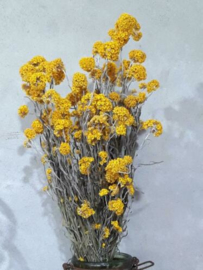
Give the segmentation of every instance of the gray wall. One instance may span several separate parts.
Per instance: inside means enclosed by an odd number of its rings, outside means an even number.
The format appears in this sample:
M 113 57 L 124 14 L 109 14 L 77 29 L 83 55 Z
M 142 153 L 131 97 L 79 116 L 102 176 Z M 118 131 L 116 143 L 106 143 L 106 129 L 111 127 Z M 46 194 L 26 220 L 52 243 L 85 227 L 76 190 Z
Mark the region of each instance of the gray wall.
M 41 54 L 49 60 L 59 57 L 63 59 L 70 77 L 74 72 L 79 70 L 78 61 L 81 57 L 90 55 L 92 44 L 97 40 L 107 40 L 107 30 L 112 27 L 115 21 L 121 13 L 127 12 L 135 16 L 141 24 L 144 36 L 138 46 L 148 54 L 147 64 L 149 79 L 156 78 L 160 80 L 162 87 L 150 99 L 144 108 L 143 119 L 156 118 L 162 121 L 165 133 L 159 138 L 151 138 L 150 144 L 144 148 L 137 159 L 136 164 L 147 163 L 154 161 L 164 161 L 159 165 L 139 167 L 135 179 L 136 185 L 141 191 L 133 206 L 129 228 L 129 235 L 123 240 L 120 249 L 144 260 L 152 259 L 156 264 L 153 270 L 171 270 L 175 269 L 194 270 L 203 270 L 203 264 L 203 148 L 202 144 L 203 122 L 203 48 L 203 0 L 113 0 L 109 1 L 77 0 L 42 0 L 0 0 L 0 62 L 1 66 L 0 77 L 0 121 L 1 125 L 0 136 L 0 270 L 17 270 L 60 269 L 61 264 L 70 257 L 69 242 L 64 236 L 57 207 L 47 195 L 41 191 L 44 181 L 44 173 L 39 161 L 32 152 L 23 148 L 23 130 L 27 124 L 27 120 L 21 121 L 17 115 L 17 108 L 26 101 L 20 87 L 21 83 L 18 71 L 19 67 L 33 56 Z M 60 88 L 62 93 L 69 91 L 65 82 Z M 132 43 L 128 48 L 134 48 Z

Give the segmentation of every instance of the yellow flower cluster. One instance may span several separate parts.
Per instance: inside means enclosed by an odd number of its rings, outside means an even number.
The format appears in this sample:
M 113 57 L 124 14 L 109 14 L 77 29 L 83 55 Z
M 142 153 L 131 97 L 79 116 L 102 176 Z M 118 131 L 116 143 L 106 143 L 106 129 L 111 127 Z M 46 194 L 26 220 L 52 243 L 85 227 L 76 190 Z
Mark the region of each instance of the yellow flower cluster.
M 121 187 L 125 187 L 127 188 L 130 195 L 134 195 L 135 191 L 133 184 L 133 179 L 128 176 L 129 175 L 125 175 L 121 177 L 120 176 L 118 181 Z
M 106 171 L 106 176 L 105 174 L 106 181 L 110 183 L 114 183 L 120 179 L 118 178 L 124 174 L 128 174 L 129 170 L 128 168 L 129 166 L 132 162 L 132 158 L 129 156 L 124 156 L 124 158 L 119 158 L 110 160 L 105 169 Z
M 29 139 L 30 140 L 35 138 L 36 136 L 36 134 L 34 130 L 30 128 L 28 128 L 24 130 L 24 133 L 28 140 Z
M 109 95 L 109 97 L 112 101 L 117 102 L 119 102 L 121 98 L 119 93 L 115 92 L 111 92 Z
M 146 58 L 146 54 L 140 50 L 133 50 L 129 52 L 129 58 L 135 63 L 142 63 L 144 62 Z
M 114 196 L 118 194 L 120 190 L 118 185 L 116 184 L 112 184 L 114 185 L 111 185 L 108 187 L 111 192 L 111 196 Z
M 113 225 L 113 228 L 119 232 L 122 232 L 122 228 L 123 227 L 119 226 L 119 224 L 117 220 L 115 221 L 111 221 L 111 225 Z
M 67 143 L 63 142 L 60 144 L 59 151 L 60 153 L 65 156 L 66 155 L 70 154 L 71 150 L 70 145 Z
M 44 154 L 41 158 L 42 165 L 43 163 L 44 165 L 47 161 L 47 154 Z
M 51 179 L 52 169 L 51 168 L 47 168 L 46 171 L 46 175 L 49 182 Z
M 93 57 L 85 57 L 83 58 L 79 61 L 79 63 L 80 67 L 85 71 L 89 72 L 95 68 L 95 61 Z
M 101 197 L 107 195 L 109 192 L 109 190 L 104 188 L 105 189 L 101 189 L 99 193 L 100 198 Z
M 163 133 L 163 129 L 162 125 L 159 121 L 152 119 L 150 120 L 148 120 L 142 123 L 142 128 L 146 130 L 146 129 L 151 128 L 152 128 L 152 132 L 155 134 L 153 135 L 157 137 L 159 136 Z
M 82 217 L 86 219 L 95 214 L 95 211 L 91 208 L 90 207 L 90 203 L 88 201 L 84 201 L 84 203 L 82 203 L 81 207 L 77 207 L 77 214 Z
M 94 68 L 94 70 L 93 68 L 89 74 L 90 78 L 92 78 L 96 80 L 99 80 L 101 78 L 102 74 L 102 70 L 98 69 L 99 68 Z
M 146 94 L 143 92 L 139 93 L 138 96 L 130 95 L 129 95 L 124 99 L 124 103 L 127 108 L 134 108 L 137 104 L 142 103 L 146 100 Z
M 54 84 L 59 84 L 64 80 L 65 76 L 64 72 L 65 68 L 63 63 L 60 58 L 49 62 L 43 57 L 41 56 L 36 56 L 27 63 L 20 68 L 20 74 L 22 79 L 25 83 L 21 86 L 28 96 L 29 96 L 35 101 L 42 103 L 42 97 L 44 93 L 46 87 L 46 83 L 50 83 L 52 80 L 56 83 Z
M 108 154 L 106 151 L 100 151 L 98 154 L 101 159 L 101 161 L 99 163 L 102 165 L 106 163 L 107 162 Z
M 110 234 L 110 231 L 108 227 L 104 227 L 103 238 L 104 239 L 108 238 Z
M 124 205 L 121 199 L 120 198 L 113 200 L 109 201 L 108 205 L 108 209 L 111 211 L 115 212 L 115 214 L 119 216 L 123 214 L 124 210 Z
M 133 64 L 130 68 L 128 73 L 128 77 L 130 78 L 134 77 L 136 79 L 134 80 L 140 81 L 145 80 L 147 77 L 147 75 L 145 67 L 139 64 Z
M 137 97 L 133 95 L 129 95 L 124 99 L 124 103 L 127 108 L 134 108 L 137 104 Z
M 92 50 L 93 55 L 99 54 L 102 58 L 107 59 L 111 61 L 117 61 L 119 57 L 120 49 L 119 43 L 115 41 L 110 41 L 103 43 L 101 41 L 97 41 L 93 46 L 93 52 Z
M 37 119 L 33 121 L 31 127 L 32 125 L 32 129 L 36 132 L 34 133 L 39 134 L 43 133 L 43 129 L 44 130 L 42 122 L 38 119 Z
M 119 43 L 120 47 L 123 47 L 128 41 L 131 35 L 135 41 L 137 41 L 142 37 L 142 33 L 138 31 L 141 29 L 139 24 L 134 17 L 126 13 L 125 13 L 120 16 L 115 25 L 115 29 L 112 29 L 108 31 L 109 35 L 112 39 L 113 40 Z
M 96 224 L 93 225 L 93 227 L 96 231 L 97 230 L 101 228 L 101 224 L 96 223 Z
M 28 106 L 27 105 L 23 105 L 19 107 L 18 112 L 18 113 L 21 118 L 24 118 L 29 112 Z
M 154 80 L 150 81 L 147 85 L 147 92 L 150 93 L 153 91 L 156 91 L 159 87 L 160 86 L 158 81 L 157 80 Z
M 135 122 L 134 118 L 130 113 L 127 108 L 126 108 L 122 106 L 115 106 L 113 112 L 113 119 L 116 123 L 116 131 L 117 135 L 126 135 L 126 130 L 127 126 L 130 126 L 134 124 Z
M 73 194 L 68 192 L 57 194 L 59 203 L 65 210 L 72 209 L 80 221 L 81 218 L 87 219 L 95 214 L 93 218 L 89 218 L 90 225 L 94 232 L 95 237 L 100 237 L 100 248 L 109 248 L 108 239 L 112 230 L 113 243 L 117 243 L 118 234 L 124 230 L 122 220 L 122 216 L 127 206 L 127 201 L 123 195 L 132 196 L 136 193 L 133 184 L 133 170 L 131 153 L 127 147 L 123 154 L 123 144 L 134 138 L 136 141 L 136 136 L 140 129 L 149 129 L 156 136 L 160 136 L 163 130 L 161 123 L 153 119 L 143 122 L 140 119 L 141 106 L 152 92 L 159 88 L 159 83 L 156 79 L 146 83 L 147 72 L 143 64 L 146 59 L 146 55 L 143 51 L 136 49 L 130 51 L 127 59 L 122 59 L 121 52 L 130 38 L 137 41 L 142 37 L 139 24 L 135 18 L 124 12 L 116 22 L 114 28 L 109 30 L 110 41 L 105 42 L 97 41 L 93 46 L 91 57 L 84 57 L 80 59 L 79 64 L 82 70 L 88 72 L 87 76 L 79 72 L 74 73 L 70 87 L 72 91 L 63 98 L 54 88 L 66 78 L 64 65 L 61 59 L 56 59 L 48 62 L 43 56 L 36 56 L 20 68 L 20 72 L 23 82 L 22 88 L 35 105 L 35 111 L 38 118 L 32 122 L 31 127 L 24 131 L 26 138 L 25 146 L 31 147 L 33 139 L 38 135 L 40 139 L 40 143 L 44 154 L 41 159 L 46 168 L 47 186 L 43 189 L 55 192 L 55 186 L 58 182 L 56 168 L 62 174 L 78 175 L 82 188 L 73 188 Z M 23 118 L 28 114 L 29 110 L 25 104 L 18 109 L 18 114 Z M 91 233 L 90 227 L 82 226 L 81 236 L 86 235 Z M 78 255 L 80 262 L 90 258 L 88 254 L 82 252 Z M 65 167 L 58 164 L 58 159 L 61 154 L 61 160 L 67 162 Z M 108 222 L 102 220 L 103 214 L 106 210 Z M 92 184 L 91 201 L 89 191 L 89 184 Z M 137 90 L 129 88 L 132 83 L 140 86 L 134 86 Z M 88 83 L 88 78 L 92 78 L 92 83 Z M 71 208 L 67 208 L 68 204 L 72 204 Z M 105 203 L 107 209 L 101 206 Z
M 87 141 L 90 145 L 94 145 L 99 141 L 102 139 L 104 140 L 108 140 L 110 132 L 110 129 L 109 124 L 107 121 L 107 116 L 103 115 L 95 115 L 88 123 L 88 128 L 86 132 L 85 133 L 86 138 L 87 136 Z
M 88 175 L 90 172 L 90 168 L 91 164 L 94 160 L 94 158 L 90 157 L 83 157 L 83 158 L 79 160 L 79 169 L 81 173 L 81 174 Z

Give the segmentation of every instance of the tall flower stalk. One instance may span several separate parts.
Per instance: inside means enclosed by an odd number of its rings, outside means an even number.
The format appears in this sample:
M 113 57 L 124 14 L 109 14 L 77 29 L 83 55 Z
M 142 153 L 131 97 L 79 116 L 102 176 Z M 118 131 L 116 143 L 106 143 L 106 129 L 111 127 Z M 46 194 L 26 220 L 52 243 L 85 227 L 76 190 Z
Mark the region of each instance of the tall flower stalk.
M 106 42 L 97 41 L 93 46 L 92 56 L 82 58 L 79 62 L 80 67 L 88 74 L 78 72 L 73 75 L 71 90 L 66 97 L 62 97 L 54 88 L 67 78 L 64 65 L 61 59 L 50 61 L 41 56 L 36 56 L 20 68 L 20 74 L 23 81 L 22 88 L 33 104 L 36 117 L 31 126 L 24 131 L 26 138 L 25 147 L 32 147 L 39 142 L 42 155 L 41 160 L 45 167 L 47 182 L 43 190 L 51 193 L 57 201 L 63 218 L 63 222 L 71 241 L 74 255 L 81 261 L 90 261 L 94 262 L 107 261 L 113 257 L 122 238 L 126 235 L 127 217 L 135 191 L 133 180 L 135 169 L 133 165 L 133 159 L 136 153 L 137 139 L 143 129 L 158 136 L 163 132 L 161 123 L 153 119 L 145 121 L 140 120 L 142 107 L 151 93 L 159 88 L 159 83 L 156 79 L 146 83 L 147 74 L 145 67 L 142 65 L 146 58 L 146 53 L 136 49 L 129 52 L 129 59 L 121 59 L 121 53 L 126 43 L 131 39 L 137 42 L 142 36 L 139 24 L 135 18 L 128 14 L 122 14 L 117 21 L 114 29 L 109 30 L 110 41 Z M 18 109 L 19 115 L 23 118 L 30 112 L 26 104 Z

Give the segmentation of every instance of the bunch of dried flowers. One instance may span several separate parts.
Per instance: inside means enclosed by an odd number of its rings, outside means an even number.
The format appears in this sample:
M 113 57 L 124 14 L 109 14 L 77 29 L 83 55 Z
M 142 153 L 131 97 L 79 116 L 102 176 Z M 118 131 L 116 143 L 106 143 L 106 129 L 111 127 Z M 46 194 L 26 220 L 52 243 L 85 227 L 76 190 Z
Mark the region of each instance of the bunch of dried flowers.
M 157 136 L 162 134 L 162 126 L 159 121 L 152 119 L 142 122 L 140 118 L 142 107 L 151 93 L 159 88 L 159 83 L 156 79 L 145 83 L 147 76 L 146 68 L 142 65 L 146 58 L 146 54 L 142 51 L 136 49 L 129 52 L 129 59 L 122 59 L 122 49 L 130 39 L 137 41 L 142 37 L 139 24 L 135 18 L 128 14 L 124 13 L 117 20 L 114 29 L 109 30 L 110 41 L 106 42 L 97 41 L 93 46 L 92 56 L 82 58 L 79 62 L 80 67 L 88 74 L 89 82 L 86 74 L 78 72 L 73 75 L 71 90 L 66 97 L 62 97 L 54 88 L 67 78 L 64 65 L 61 59 L 50 61 L 41 56 L 36 56 L 20 68 L 20 74 L 23 81 L 22 89 L 33 103 L 36 116 L 30 127 L 24 131 L 26 138 L 24 145 L 28 147 L 33 147 L 37 136 L 43 153 L 41 160 L 45 167 L 47 179 L 47 183 L 43 190 L 51 193 L 56 198 L 63 217 L 63 222 L 71 241 L 74 254 L 80 261 L 107 261 L 113 257 L 121 239 L 126 233 L 127 216 L 135 191 L 133 180 L 135 169 L 133 165 L 133 160 L 136 151 L 137 137 L 143 129 Z M 28 106 L 22 105 L 17 112 L 23 119 L 29 112 Z M 90 90 L 90 81 L 93 86 Z

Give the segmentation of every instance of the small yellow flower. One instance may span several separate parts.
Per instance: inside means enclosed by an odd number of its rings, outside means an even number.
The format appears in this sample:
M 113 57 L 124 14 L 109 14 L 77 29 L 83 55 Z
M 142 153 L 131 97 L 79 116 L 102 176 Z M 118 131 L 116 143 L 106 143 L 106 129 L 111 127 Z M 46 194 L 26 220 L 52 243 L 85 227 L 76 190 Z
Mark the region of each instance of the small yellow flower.
M 96 224 L 93 225 L 93 228 L 97 230 L 101 228 L 101 224 L 96 223 Z
M 63 155 L 67 155 L 70 154 L 71 150 L 70 145 L 68 143 L 62 142 L 59 148 L 59 152 Z
M 79 62 L 80 67 L 84 70 L 88 72 L 90 72 L 93 68 L 94 70 L 95 65 L 95 61 L 93 57 L 83 57 L 85 58 L 81 58 L 81 60 Z
M 106 244 L 104 243 L 102 243 L 102 248 L 105 248 Z
M 147 92 L 150 93 L 153 91 L 156 91 L 159 87 L 160 85 L 158 81 L 157 80 L 154 80 L 150 81 L 147 85 Z
M 113 228 L 119 232 L 122 232 L 122 227 L 120 227 L 117 220 L 115 221 L 111 221 L 111 225 L 113 225 Z
M 124 210 L 124 205 L 121 199 L 119 198 L 114 200 L 109 201 L 108 206 L 109 210 L 115 212 L 115 214 L 119 216 L 123 214 Z
M 80 261 L 84 261 L 84 258 L 83 257 L 79 257 L 78 260 Z
M 90 171 L 90 167 L 92 162 L 94 161 L 94 158 L 90 157 L 83 157 L 83 158 L 79 160 L 79 169 L 81 173 L 81 174 L 88 175 Z
M 109 95 L 109 97 L 112 101 L 116 102 L 120 101 L 121 98 L 119 93 L 115 92 L 111 92 Z
M 25 129 L 24 133 L 26 137 L 30 140 L 35 138 L 36 136 L 36 134 L 34 130 L 30 128 L 26 128 L 28 129 Z
M 104 226 L 103 239 L 104 239 L 108 238 L 110 234 L 110 232 L 109 228 L 105 227 Z
M 105 189 L 101 189 L 99 193 L 100 198 L 101 197 L 107 195 L 109 192 L 109 190 Z
M 117 184 L 114 184 L 109 186 L 109 190 L 111 191 L 111 196 L 114 196 L 118 194 L 119 192 L 119 188 Z
M 62 197 L 60 200 L 61 203 L 64 203 L 64 199 Z
M 45 164 L 47 160 L 46 157 L 47 159 L 47 154 L 46 154 L 42 156 L 41 159 L 42 164 Z
M 31 127 L 32 125 L 32 127 L 36 134 L 40 134 L 43 133 L 44 127 L 43 129 L 43 125 L 39 119 L 37 119 L 33 121 Z
M 99 163 L 102 165 L 106 163 L 107 162 L 108 154 L 106 151 L 100 151 L 98 154 L 101 159 L 102 159 Z
M 50 180 L 51 180 L 52 169 L 51 168 L 47 168 L 46 173 L 47 179 Z
M 44 192 L 48 190 L 50 188 L 48 186 L 44 186 L 42 189 Z
M 18 112 L 19 116 L 23 118 L 29 113 L 29 110 L 27 105 L 23 105 L 19 107 Z
M 81 216 L 86 219 L 95 214 L 95 212 L 91 207 L 90 209 L 90 205 L 88 201 L 84 201 L 84 203 L 80 206 L 82 207 L 77 207 L 77 213 L 80 217 Z

